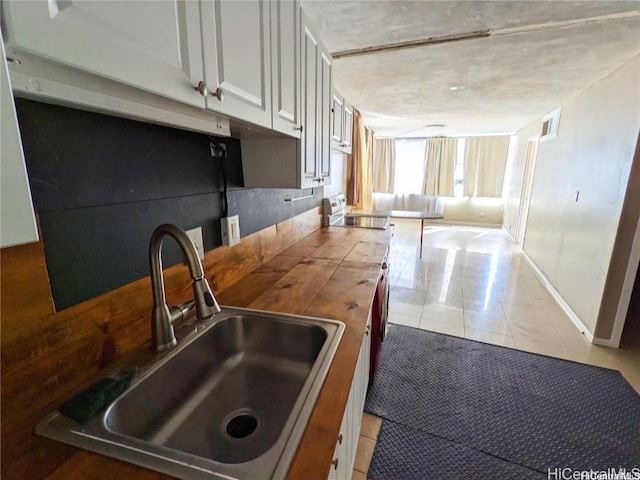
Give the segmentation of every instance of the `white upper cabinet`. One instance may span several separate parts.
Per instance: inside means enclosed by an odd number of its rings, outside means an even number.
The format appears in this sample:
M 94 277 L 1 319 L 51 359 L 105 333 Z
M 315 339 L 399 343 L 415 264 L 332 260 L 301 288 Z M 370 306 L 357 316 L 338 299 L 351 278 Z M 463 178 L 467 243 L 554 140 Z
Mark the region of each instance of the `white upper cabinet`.
M 241 1 L 226 0 L 218 1 L 202 0 L 201 5 L 205 81 L 209 92 L 207 99 L 207 109 L 242 120 L 270 128 L 272 123 L 270 45 L 270 19 L 269 2 L 261 0 Z
M 182 117 L 192 115 L 194 121 L 184 120 L 184 127 L 197 129 L 211 112 L 261 126 L 300 140 L 304 128 L 303 121 L 301 27 L 300 7 L 298 0 L 160 0 L 156 1 L 64 0 L 1 1 L 3 24 L 8 56 L 18 61 L 10 69 L 20 79 L 13 85 L 28 96 L 94 107 L 126 116 L 176 124 Z M 207 132 L 220 133 L 211 115 L 211 127 L 204 125 Z
M 303 147 L 303 176 L 301 188 L 306 188 L 330 183 L 331 136 L 332 68 L 332 60 L 331 55 L 308 24 L 304 14 L 302 14 L 302 33 L 303 56 L 302 72 L 304 92 L 303 97 L 303 125 L 304 129 L 302 133 Z
M 343 141 L 343 151 L 346 153 L 351 154 L 352 150 L 353 126 L 353 107 L 346 102 L 344 102 L 343 119 L 342 125 L 343 133 L 342 137 Z
M 303 33 L 302 37 L 303 59 L 302 72 L 304 93 L 303 100 L 302 164 L 303 163 L 301 188 L 318 186 L 320 177 L 318 165 L 316 160 L 319 145 L 320 135 L 317 106 L 320 93 L 319 71 L 321 50 L 318 38 L 304 21 L 302 25 Z
M 320 140 L 319 138 L 318 164 L 322 183 L 327 184 L 331 184 L 331 114 L 332 92 L 332 58 L 329 52 L 323 48 L 320 55 L 320 70 L 319 81 L 320 81 L 318 102 L 317 106 L 318 110 L 318 116 L 320 127 Z
M 199 5 L 195 2 L 170 0 L 152 2 L 130 1 L 113 2 L 107 1 L 34 0 L 30 1 L 4 1 L 2 6 L 4 33 L 10 56 L 12 47 L 50 60 L 192 105 L 204 107 L 203 98 L 194 87 L 203 79 Z
M 10 69 L 15 88 L 26 96 L 102 110 L 124 116 L 219 134 L 228 132 L 228 120 L 217 117 L 211 112 L 277 131 L 283 142 L 253 142 L 253 147 L 243 144 L 243 158 L 251 150 L 256 152 L 256 159 L 248 158 L 244 182 L 251 187 L 304 188 L 326 185 L 331 181 L 331 145 L 332 57 L 308 24 L 297 0 L 164 0 L 160 1 L 56 0 L 2 1 L 3 27 L 7 35 L 7 55 L 17 61 Z M 270 151 L 260 150 L 267 143 L 276 145 Z
M 246 188 L 295 188 L 299 189 L 322 186 L 330 183 L 331 177 L 331 90 L 332 60 L 330 55 L 306 20 L 301 10 L 301 60 L 302 74 L 301 85 L 301 124 L 302 130 L 300 140 L 293 137 L 278 137 L 242 138 L 241 142 L 244 179 Z
M 271 2 L 271 43 L 272 79 L 272 115 L 273 129 L 277 131 L 297 138 L 301 138 L 301 74 L 300 21 L 299 6 L 297 1 L 284 0 Z
M 2 57 L 0 59 L 0 105 L 2 105 L 0 116 L 0 247 L 5 247 L 38 241 L 38 235 L 29 186 L 14 104 L 5 56 L 4 46 L 0 44 Z M 3 38 L 0 34 L 0 43 Z
M 334 90 L 332 96 L 331 118 L 332 142 L 333 148 L 351 155 L 352 149 L 353 123 L 353 108 L 338 92 Z
M 341 95 L 337 92 L 333 90 L 332 97 L 332 105 L 331 109 L 332 119 L 332 135 L 331 137 L 333 142 L 337 143 L 338 147 L 342 142 L 343 126 L 342 122 L 343 118 L 343 99 Z

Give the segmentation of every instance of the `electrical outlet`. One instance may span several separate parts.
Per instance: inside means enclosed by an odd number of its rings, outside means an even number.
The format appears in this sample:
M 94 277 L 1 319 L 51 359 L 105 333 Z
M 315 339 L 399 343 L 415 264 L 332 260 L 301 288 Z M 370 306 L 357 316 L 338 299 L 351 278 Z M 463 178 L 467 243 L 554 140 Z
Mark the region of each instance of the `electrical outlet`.
M 240 240 L 239 217 L 238 215 L 234 215 L 236 216 L 226 217 L 221 219 L 221 230 L 222 244 L 226 245 L 231 247 L 238 244 Z
M 200 260 L 204 260 L 204 249 L 203 245 L 202 228 L 198 227 L 193 229 L 186 231 L 187 234 L 193 243 L 199 256 Z

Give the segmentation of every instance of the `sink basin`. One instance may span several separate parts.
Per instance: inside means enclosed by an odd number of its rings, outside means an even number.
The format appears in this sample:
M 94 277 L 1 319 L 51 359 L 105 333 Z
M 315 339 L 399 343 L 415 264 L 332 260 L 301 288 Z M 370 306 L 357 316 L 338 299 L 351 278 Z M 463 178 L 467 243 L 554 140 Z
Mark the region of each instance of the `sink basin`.
M 80 425 L 56 412 L 44 419 L 35 431 L 42 435 L 182 478 L 281 478 L 286 474 L 344 330 L 344 324 L 335 321 L 224 307 L 221 313 L 203 323 L 200 331 L 190 334 L 171 351 L 157 355 L 152 363 L 141 367 L 141 372 L 128 390 L 96 417 Z

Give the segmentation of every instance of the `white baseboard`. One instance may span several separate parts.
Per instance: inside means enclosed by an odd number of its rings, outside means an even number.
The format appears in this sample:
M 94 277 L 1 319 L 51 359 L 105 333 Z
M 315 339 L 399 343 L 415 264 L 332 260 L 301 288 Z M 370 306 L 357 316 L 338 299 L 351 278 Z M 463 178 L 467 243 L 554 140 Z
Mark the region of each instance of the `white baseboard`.
M 619 341 L 617 341 L 610 339 L 606 339 L 602 338 L 594 337 L 592 341 L 593 344 L 597 345 L 610 347 L 615 348 L 619 348 Z
M 425 220 L 425 227 L 428 226 L 442 225 L 445 226 L 466 226 L 473 227 L 496 228 L 500 228 L 503 226 L 500 224 L 487 223 L 471 222 L 466 222 L 447 220 Z
M 574 324 L 579 331 L 592 343 L 596 343 L 602 346 L 606 344 L 598 342 L 607 340 L 600 339 L 596 342 L 594 336 L 587 328 L 559 293 L 552 285 L 544 274 L 527 254 L 522 250 L 522 255 L 534 271 L 545 287 Z

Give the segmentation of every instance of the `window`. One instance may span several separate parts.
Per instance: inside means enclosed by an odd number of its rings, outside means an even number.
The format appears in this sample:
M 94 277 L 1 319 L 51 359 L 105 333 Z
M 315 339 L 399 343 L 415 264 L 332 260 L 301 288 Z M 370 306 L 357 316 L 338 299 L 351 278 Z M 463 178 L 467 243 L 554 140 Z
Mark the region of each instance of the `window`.
M 419 139 L 396 139 L 396 158 L 394 176 L 394 194 L 421 194 L 425 171 L 425 161 L 428 145 L 428 139 L 421 138 Z M 466 138 L 458 138 L 456 148 L 456 158 L 454 178 L 454 197 L 463 197 L 465 145 Z
M 394 194 L 420 194 L 422 191 L 422 184 L 424 176 L 424 165 L 426 150 L 426 139 L 396 139 L 395 145 L 396 151 L 396 158 L 394 184 Z

